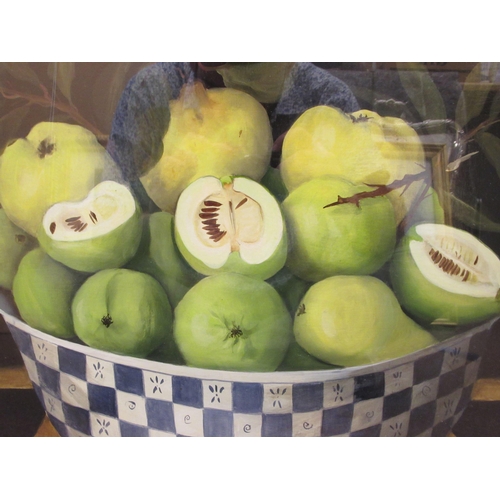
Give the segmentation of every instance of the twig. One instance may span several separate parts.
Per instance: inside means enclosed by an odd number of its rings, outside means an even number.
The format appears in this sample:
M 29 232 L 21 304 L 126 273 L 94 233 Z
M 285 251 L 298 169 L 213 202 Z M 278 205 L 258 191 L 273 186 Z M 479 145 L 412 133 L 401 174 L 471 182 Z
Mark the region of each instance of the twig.
M 53 102 L 46 88 L 43 84 L 40 84 L 40 88 L 42 92 L 43 96 L 14 91 L 10 90 L 0 85 L 0 92 L 5 99 L 13 100 L 18 99 L 23 99 L 32 104 L 36 104 L 46 108 L 52 105 L 60 111 L 65 113 L 77 123 L 86 128 L 97 136 L 98 140 L 103 140 L 105 138 L 105 134 L 94 125 L 83 117 L 79 112 L 75 106 L 69 103 L 64 103 L 57 99 Z
M 373 198 L 386 195 L 392 191 L 403 187 L 406 189 L 411 183 L 423 180 L 428 176 L 427 171 L 424 170 L 416 174 L 407 174 L 401 179 L 396 180 L 387 185 L 365 183 L 365 186 L 377 188 L 371 191 L 363 191 L 348 197 L 344 197 L 338 196 L 338 200 L 323 207 L 326 208 L 348 203 L 354 204 L 358 207 L 362 199 Z

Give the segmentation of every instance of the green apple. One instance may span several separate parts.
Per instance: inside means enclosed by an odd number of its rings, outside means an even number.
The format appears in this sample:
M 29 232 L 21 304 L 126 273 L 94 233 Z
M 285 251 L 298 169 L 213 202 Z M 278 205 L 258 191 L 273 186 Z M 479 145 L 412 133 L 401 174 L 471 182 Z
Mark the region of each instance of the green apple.
M 52 258 L 76 270 L 93 273 L 103 269 L 123 266 L 134 256 L 138 248 L 142 231 L 141 209 L 127 186 L 113 181 L 103 181 L 90 190 L 87 196 L 82 201 L 56 203 L 48 209 L 43 218 L 38 237 L 39 243 Z
M 63 265 L 49 257 L 41 248 L 35 248 L 26 254 L 21 261 L 13 282 L 12 293 L 21 317 L 29 326 L 60 338 L 71 338 L 75 336 L 71 310 L 71 302 L 76 292 L 83 282 L 86 276 Z
M 369 187 L 353 184 L 344 178 L 333 176 L 326 176 L 313 179 L 302 184 L 289 194 L 282 204 L 290 240 L 290 249 L 286 264 L 292 273 L 306 281 L 315 282 L 334 275 L 349 274 L 361 275 L 375 273 L 391 256 L 396 243 L 396 222 L 392 203 L 384 196 L 360 199 L 358 203 L 346 203 L 328 207 L 329 204 L 337 201 L 339 197 L 348 198 L 364 191 L 370 191 Z
M 44 214 L 51 205 L 63 201 L 74 201 L 82 199 L 87 195 L 91 188 L 101 181 L 106 172 L 111 172 L 115 167 L 114 163 L 107 151 L 97 140 L 96 136 L 82 126 L 55 122 L 41 122 L 34 126 L 26 137 L 16 140 L 5 149 L 0 159 L 0 202 L 12 222 L 35 237 Z
M 128 269 L 105 269 L 89 277 L 78 290 L 73 300 L 71 308 L 76 334 L 87 345 L 105 351 L 137 357 L 146 357 L 172 336 L 172 311 L 167 295 L 159 283 L 149 275 Z
M 469 232 L 442 224 L 424 223 L 413 226 L 400 241 L 390 265 L 391 282 L 397 297 L 405 310 L 423 324 L 445 324 L 449 325 L 466 324 L 486 320 L 500 315 L 500 258 L 481 241 Z
M 402 356 L 431 345 L 435 343 L 435 338 L 408 317 L 402 310 L 392 290 L 380 280 L 371 276 L 334 276 L 314 284 L 306 293 L 295 314 L 293 331 L 297 343 L 311 355 L 326 363 L 343 366 L 355 366 L 369 364 Z
M 203 277 L 192 269 L 186 262 L 178 250 L 174 237 L 174 216 L 166 211 L 143 215 L 143 230 L 139 247 L 134 257 L 126 264 L 127 268 L 146 273 L 157 279 L 164 288 L 171 304 L 174 308 L 189 289 Z
M 225 272 L 235 272 L 267 280 L 284 266 L 287 255 L 287 237 L 285 221 L 278 201 L 265 187 L 250 178 L 229 176 L 221 179 L 213 176 L 206 176 L 196 180 L 185 189 L 179 198 L 175 214 L 175 238 L 179 250 L 187 262 L 200 274 L 209 275 Z
M 13 224 L 7 216 L 4 210 L 0 208 L 0 288 L 11 290 L 14 278 L 21 260 L 25 254 L 37 246 L 36 240 L 21 229 Z
M 236 273 L 223 273 L 204 278 L 188 291 L 175 310 L 174 337 L 188 366 L 213 369 L 263 372 L 276 370 L 284 358 L 291 339 L 292 319 L 280 295 L 267 282 Z

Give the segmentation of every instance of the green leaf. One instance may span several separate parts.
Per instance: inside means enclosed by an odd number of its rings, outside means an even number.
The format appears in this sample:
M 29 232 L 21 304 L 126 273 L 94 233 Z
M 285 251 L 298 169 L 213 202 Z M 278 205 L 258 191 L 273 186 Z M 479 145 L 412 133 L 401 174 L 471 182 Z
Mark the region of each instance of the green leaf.
M 0 75 L 5 72 L 11 75 L 15 79 L 23 81 L 28 82 L 36 86 L 40 86 L 40 81 L 37 75 L 34 70 L 30 67 L 29 63 L 17 62 L 0 62 Z
M 49 77 L 56 83 L 57 87 L 68 101 L 72 103 L 71 93 L 71 89 L 75 76 L 75 63 L 71 62 L 50 62 L 47 71 Z
M 487 74 L 485 74 L 485 69 L 483 63 L 478 63 L 471 71 L 464 81 L 463 90 L 458 101 L 456 111 L 456 120 L 459 126 L 463 128 L 470 120 L 480 115 L 484 107 L 487 97 L 493 87 L 492 83 L 496 74 L 500 67 L 499 63 L 491 63 L 487 69 Z
M 481 132 L 476 138 L 477 141 L 481 149 L 484 153 L 488 160 L 495 168 L 499 177 L 500 177 L 500 139 L 494 135 L 488 132 Z
M 473 229 L 490 232 L 500 232 L 500 223 L 493 221 L 477 210 L 464 202 L 452 194 L 447 192 L 443 193 L 444 201 L 449 201 L 453 219 L 458 221 L 467 226 Z
M 409 63 L 411 64 L 398 65 L 398 73 L 402 84 L 409 98 L 420 116 L 421 120 L 442 120 L 446 119 L 446 109 L 441 95 L 438 89 L 424 65 L 417 63 Z

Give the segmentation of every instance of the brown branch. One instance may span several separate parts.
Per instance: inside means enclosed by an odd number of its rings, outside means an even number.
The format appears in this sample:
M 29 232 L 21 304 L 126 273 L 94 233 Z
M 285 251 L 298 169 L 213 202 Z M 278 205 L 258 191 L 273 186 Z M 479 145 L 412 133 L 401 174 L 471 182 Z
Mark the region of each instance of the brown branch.
M 424 170 L 416 174 L 407 174 L 401 179 L 396 180 L 387 185 L 375 184 L 369 184 L 365 183 L 365 186 L 377 188 L 371 191 L 363 191 L 348 197 L 344 197 L 338 196 L 337 201 L 324 206 L 323 208 L 327 208 L 348 203 L 355 204 L 358 208 L 362 199 L 373 198 L 386 195 L 390 192 L 404 187 L 406 189 L 411 183 L 423 180 L 427 177 L 428 173 Z
M 22 99 L 27 101 L 31 104 L 35 104 L 44 107 L 48 107 L 53 106 L 60 111 L 65 113 L 77 123 L 86 128 L 97 136 L 100 141 L 106 135 L 94 125 L 82 116 L 74 105 L 57 100 L 59 99 L 52 100 L 45 86 L 40 83 L 40 88 L 43 94 L 42 96 L 15 91 L 0 86 L 0 92 L 4 98 L 9 100 Z
M 494 124 L 500 122 L 500 119 L 489 118 L 478 125 L 475 128 L 464 134 L 464 142 L 467 142 L 471 140 L 474 136 L 482 130 L 489 127 Z

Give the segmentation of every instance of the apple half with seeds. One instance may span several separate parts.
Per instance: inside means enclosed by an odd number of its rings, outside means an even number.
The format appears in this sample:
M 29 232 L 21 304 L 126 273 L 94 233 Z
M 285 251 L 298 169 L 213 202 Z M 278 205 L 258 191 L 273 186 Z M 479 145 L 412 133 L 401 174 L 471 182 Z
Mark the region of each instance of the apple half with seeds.
M 141 239 L 142 225 L 140 208 L 131 192 L 125 185 L 112 181 L 103 181 L 93 188 L 84 200 L 76 202 L 60 202 L 50 207 L 44 215 L 38 239 L 43 249 L 54 259 L 75 270 L 92 273 L 107 268 L 120 267 L 127 263 L 136 253 Z
M 403 308 L 419 321 L 426 324 L 438 324 L 461 325 L 486 320 L 500 315 L 500 260 L 496 254 L 480 240 L 466 231 L 443 224 L 424 223 L 413 226 L 403 238 L 395 252 L 390 268 L 392 286 Z
M 205 176 L 191 183 L 181 194 L 175 211 L 175 235 L 178 248 L 185 259 L 195 270 L 204 275 L 211 275 L 223 272 L 234 272 L 266 280 L 277 273 L 285 264 L 287 252 L 287 240 L 286 227 L 279 203 L 267 189 L 254 180 L 244 177 L 225 177 L 220 179 L 213 176 Z

